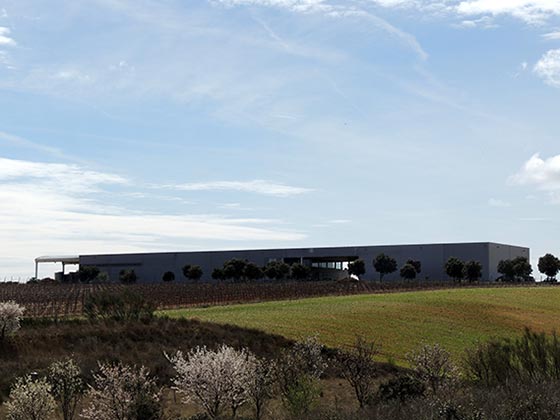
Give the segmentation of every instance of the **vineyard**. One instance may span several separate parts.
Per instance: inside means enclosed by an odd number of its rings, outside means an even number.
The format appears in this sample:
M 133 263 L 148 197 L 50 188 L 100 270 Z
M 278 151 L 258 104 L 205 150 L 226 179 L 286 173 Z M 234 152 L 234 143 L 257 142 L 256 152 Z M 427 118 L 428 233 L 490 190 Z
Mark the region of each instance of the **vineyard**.
M 310 297 L 379 293 L 395 291 L 430 290 L 454 287 L 479 287 L 483 285 L 456 285 L 448 283 L 386 283 L 352 282 L 288 282 L 284 283 L 200 284 L 170 283 L 125 285 L 107 284 L 20 284 L 10 283 L 0 284 L 0 301 L 13 300 L 26 307 L 26 317 L 37 318 L 41 317 L 62 318 L 81 315 L 87 295 L 102 291 L 112 291 L 117 292 L 128 289 L 140 294 L 159 309 L 169 309 L 202 306 L 213 306 L 240 303 L 295 299 Z M 488 285 L 496 288 L 496 283 Z

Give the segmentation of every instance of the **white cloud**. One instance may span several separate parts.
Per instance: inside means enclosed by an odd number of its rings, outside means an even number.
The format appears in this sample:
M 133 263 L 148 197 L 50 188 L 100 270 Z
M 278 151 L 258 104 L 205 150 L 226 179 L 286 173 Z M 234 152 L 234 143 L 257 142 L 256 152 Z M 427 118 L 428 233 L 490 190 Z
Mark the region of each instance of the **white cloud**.
M 511 183 L 519 185 L 535 185 L 538 189 L 552 192 L 555 191 L 560 190 L 560 154 L 547 159 L 542 159 L 539 154 L 535 154 L 525 163 L 519 172 L 510 178 Z
M 35 256 L 52 253 L 61 254 L 77 254 L 107 252 L 137 252 L 141 251 L 183 248 L 188 241 L 291 241 L 306 238 L 302 233 L 276 228 L 280 221 L 266 219 L 231 217 L 209 214 L 168 214 L 154 211 L 146 212 L 120 206 L 114 203 L 120 191 L 132 188 L 132 183 L 120 175 L 90 170 L 77 165 L 34 162 L 0 158 L 0 202 L 4 203 L 0 208 L 0 230 L 2 237 L 0 244 L 0 255 L 9 261 L 0 265 L 0 277 L 12 275 L 32 274 L 32 261 Z M 6 272 L 7 267 L 19 267 L 17 271 Z M 29 261 L 23 267 L 21 261 Z
M 9 36 L 11 32 L 9 28 L 0 26 L 0 46 L 15 46 L 16 44 L 15 40 Z
M 253 193 L 272 196 L 285 197 L 304 194 L 313 190 L 307 188 L 291 186 L 284 184 L 271 182 L 263 180 L 253 180 L 249 181 L 221 181 L 207 182 L 189 183 L 163 186 L 172 189 L 187 191 L 235 191 Z
M 458 13 L 466 15 L 490 15 L 494 16 L 501 15 L 509 15 L 523 20 L 528 23 L 535 24 L 543 23 L 554 15 L 560 15 L 560 3 L 556 0 L 466 0 L 460 2 L 456 8 Z
M 550 50 L 544 54 L 541 58 L 535 65 L 533 71 L 548 84 L 555 87 L 560 87 L 560 49 L 553 49 L 555 50 Z
M 560 40 L 560 31 L 554 31 L 542 35 L 542 38 L 546 39 L 544 40 L 548 40 L 552 41 L 555 40 Z
M 496 207 L 500 208 L 511 207 L 511 203 L 507 202 L 500 199 L 492 198 L 490 200 L 489 198 L 488 205 L 491 207 Z

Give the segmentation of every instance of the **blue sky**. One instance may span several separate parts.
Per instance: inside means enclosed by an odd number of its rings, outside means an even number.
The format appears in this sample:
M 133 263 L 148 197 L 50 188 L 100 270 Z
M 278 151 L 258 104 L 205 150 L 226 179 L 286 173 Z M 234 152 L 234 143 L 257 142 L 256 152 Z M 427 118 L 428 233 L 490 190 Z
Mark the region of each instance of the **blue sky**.
M 534 258 L 546 252 L 559 253 L 560 159 L 560 2 L 556 0 L 206 0 L 165 1 L 127 0 L 54 1 L 0 0 L 0 279 L 33 275 L 33 258 L 39 255 L 151 251 L 472 241 L 495 241 L 531 246 Z M 55 266 L 40 272 L 50 276 Z

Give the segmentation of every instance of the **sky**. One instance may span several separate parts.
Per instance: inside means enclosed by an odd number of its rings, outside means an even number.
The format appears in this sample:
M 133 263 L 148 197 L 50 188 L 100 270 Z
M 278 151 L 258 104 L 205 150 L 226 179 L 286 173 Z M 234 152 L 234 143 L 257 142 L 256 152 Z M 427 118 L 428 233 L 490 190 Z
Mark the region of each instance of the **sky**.
M 35 256 L 105 253 L 448 242 L 500 242 L 531 247 L 533 262 L 546 252 L 560 254 L 560 0 L 86 0 L 0 0 L 0 281 L 32 277 Z M 44 266 L 39 276 L 51 275 L 59 266 Z

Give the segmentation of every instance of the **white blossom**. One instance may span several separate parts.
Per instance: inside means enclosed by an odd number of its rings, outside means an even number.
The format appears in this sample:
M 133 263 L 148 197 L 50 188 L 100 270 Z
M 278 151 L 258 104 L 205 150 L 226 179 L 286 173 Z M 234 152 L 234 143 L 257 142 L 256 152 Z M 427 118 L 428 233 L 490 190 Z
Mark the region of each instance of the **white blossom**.
M 7 420 L 51 420 L 56 404 L 51 392 L 51 386 L 44 378 L 39 380 L 34 380 L 29 376 L 18 379 L 10 393 L 10 399 L 5 405 L 7 416 Z
M 11 335 L 20 329 L 20 322 L 24 312 L 25 308 L 21 306 L 14 301 L 8 301 L 4 302 L 0 302 L 0 340 L 2 340 L 7 336 Z
M 228 405 L 234 417 L 237 409 L 249 399 L 248 385 L 252 374 L 254 374 L 255 356 L 246 349 L 238 350 L 223 344 L 217 351 L 209 350 L 205 347 L 197 347 L 184 355 L 180 350 L 173 357 L 168 357 L 177 373 L 173 381 L 175 389 L 183 395 L 185 402 L 194 402 L 200 405 L 210 418 L 217 418 Z

